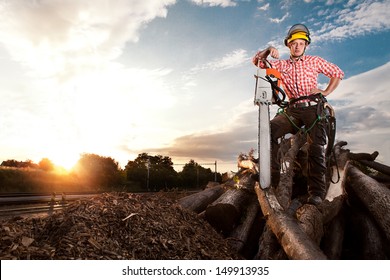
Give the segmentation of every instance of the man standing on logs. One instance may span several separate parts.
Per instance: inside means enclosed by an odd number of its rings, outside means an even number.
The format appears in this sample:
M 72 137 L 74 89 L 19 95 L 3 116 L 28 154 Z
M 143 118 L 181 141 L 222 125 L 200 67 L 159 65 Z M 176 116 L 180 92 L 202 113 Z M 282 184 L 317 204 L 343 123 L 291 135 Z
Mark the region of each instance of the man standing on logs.
M 290 28 L 283 43 L 290 49 L 290 58 L 285 60 L 279 60 L 279 53 L 277 49 L 271 46 L 264 50 L 260 51 L 253 57 L 252 62 L 257 66 L 261 68 L 266 68 L 268 63 L 281 73 L 281 78 L 284 89 L 289 99 L 288 107 L 273 118 L 270 125 L 271 129 L 271 182 L 272 186 L 277 187 L 280 179 L 280 162 L 278 158 L 279 142 L 279 138 L 289 133 L 296 133 L 301 130 L 308 134 L 307 140 L 309 144 L 308 155 L 308 203 L 316 205 L 320 204 L 325 197 L 326 191 L 326 183 L 325 178 L 326 168 L 325 147 L 327 140 L 324 118 L 323 119 L 325 98 L 336 89 L 344 75 L 343 71 L 337 66 L 320 57 L 316 56 L 305 55 L 306 49 L 311 42 L 309 29 L 303 24 L 295 24 Z M 330 79 L 325 90 L 318 89 L 317 78 L 320 73 L 325 75 Z M 273 58 L 278 59 L 266 63 L 266 60 L 269 55 Z

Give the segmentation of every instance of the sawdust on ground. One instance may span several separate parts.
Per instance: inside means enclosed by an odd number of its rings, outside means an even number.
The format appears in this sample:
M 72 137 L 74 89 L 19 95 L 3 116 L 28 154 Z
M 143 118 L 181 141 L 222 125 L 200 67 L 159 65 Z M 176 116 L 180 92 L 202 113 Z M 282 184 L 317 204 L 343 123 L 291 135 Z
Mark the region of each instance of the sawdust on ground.
M 159 193 L 152 195 L 143 195 L 128 193 L 104 193 L 89 199 L 75 201 L 64 210 L 45 217 L 15 217 L 2 221 L 0 232 L 0 259 L 38 259 L 42 260 L 51 259 L 88 259 L 92 260 L 117 259 L 167 260 L 178 259 L 216 259 L 223 260 L 236 258 L 225 239 L 219 234 L 204 220 L 200 218 L 195 214 L 184 209 L 175 203 L 175 199 Z

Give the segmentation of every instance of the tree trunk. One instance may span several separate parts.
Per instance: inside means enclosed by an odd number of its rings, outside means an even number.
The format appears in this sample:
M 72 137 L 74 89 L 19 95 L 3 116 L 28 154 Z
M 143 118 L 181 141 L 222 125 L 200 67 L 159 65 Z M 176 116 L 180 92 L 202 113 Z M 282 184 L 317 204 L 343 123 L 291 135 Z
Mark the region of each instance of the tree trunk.
M 307 234 L 303 231 L 297 220 L 288 215 L 283 209 L 276 198 L 276 197 L 272 188 L 264 190 L 260 188 L 258 184 L 256 184 L 255 189 L 262 211 L 267 219 L 267 223 L 277 238 L 280 244 L 289 258 L 299 260 L 313 260 L 326 259 L 326 257 L 319 247 L 312 239 L 308 238 Z
M 387 246 L 386 238 L 378 225 L 362 204 L 354 203 L 347 208 L 346 207 L 345 216 L 345 226 L 344 245 L 342 259 L 388 259 L 385 254 L 388 254 L 388 244 Z
M 284 166 L 286 169 L 280 176 L 280 181 L 275 193 L 279 203 L 284 209 L 288 209 L 291 201 L 292 192 L 293 188 L 293 183 L 295 159 L 300 149 L 304 144 L 306 140 L 305 135 L 300 133 L 295 135 L 289 140 L 289 144 L 285 143 L 282 148 L 288 147 L 283 157 Z M 273 232 L 267 223 L 265 227 L 262 235 L 259 240 L 259 248 L 257 253 L 255 257 L 257 259 L 285 259 L 286 255 Z
M 383 231 L 389 243 L 390 241 L 390 190 L 379 183 L 365 174 L 355 167 L 349 164 L 347 171 L 348 181 L 347 179 L 348 188 L 352 190 L 367 209 L 373 217 L 379 226 Z
M 224 189 L 221 184 L 210 188 L 206 188 L 206 189 L 200 192 L 181 198 L 178 202 L 182 207 L 195 212 L 199 213 L 205 210 L 209 204 L 210 204 L 220 197 L 223 193 Z
M 375 152 L 371 154 L 367 153 L 355 153 L 349 152 L 348 155 L 349 159 L 359 161 L 374 161 L 379 154 L 376 150 Z
M 390 177 L 389 175 L 381 174 L 382 173 L 375 175 L 369 175 L 370 177 L 379 182 L 385 184 L 388 188 L 390 184 Z
M 291 199 L 292 195 L 293 183 L 293 179 L 295 174 L 294 169 L 297 154 L 306 141 L 306 135 L 302 134 L 303 133 L 298 133 L 293 136 L 291 140 L 291 147 L 286 153 L 283 158 L 283 162 L 285 166 L 286 170 L 281 175 L 279 184 L 276 190 L 276 195 L 279 202 L 284 209 L 288 209 Z
M 224 193 L 219 198 L 206 208 L 205 213 L 206 220 L 215 228 L 222 231 L 225 234 L 233 230 L 238 223 L 244 208 L 246 204 L 252 193 L 244 189 L 229 189 Z
M 390 175 L 390 167 L 380 163 L 373 161 L 364 160 L 360 160 L 361 163 L 380 172 L 386 175 Z
M 241 223 L 233 230 L 228 239 L 231 246 L 236 252 L 241 252 L 248 239 L 250 232 L 256 217 L 257 217 L 260 210 L 257 200 L 253 197 L 250 201 L 248 207 L 246 208 L 242 217 L 243 222 Z
M 312 241 L 313 241 L 319 246 L 324 233 L 322 215 L 318 208 L 316 206 L 309 204 L 305 204 L 297 210 L 296 216 L 302 229 Z
M 288 258 L 278 241 L 278 240 L 275 235 L 272 231 L 270 227 L 266 224 L 264 228 L 263 232 L 259 239 L 259 247 L 256 256 L 253 258 L 260 260 L 279 260 L 286 259 Z
M 344 194 L 330 201 L 324 200 L 322 204 L 316 206 L 308 204 L 305 204 L 297 210 L 296 215 L 298 222 L 299 220 L 300 225 L 305 233 L 319 246 L 323 237 L 324 233 L 324 225 L 334 219 L 338 214 L 341 209 L 345 199 Z
M 266 224 L 263 232 L 259 239 L 259 246 L 256 256 L 255 254 L 255 259 L 268 260 L 283 260 L 288 259 L 288 257 L 279 243 L 275 235 L 272 231 L 269 225 Z M 294 199 L 290 204 L 289 209 L 285 212 L 290 216 L 295 216 L 296 210 L 303 205 L 301 203 L 298 199 Z
M 345 224 L 344 217 L 342 211 L 325 227 L 324 238 L 323 236 L 321 247 L 326 255 L 330 260 L 340 260 L 343 252 L 344 233 L 345 231 Z

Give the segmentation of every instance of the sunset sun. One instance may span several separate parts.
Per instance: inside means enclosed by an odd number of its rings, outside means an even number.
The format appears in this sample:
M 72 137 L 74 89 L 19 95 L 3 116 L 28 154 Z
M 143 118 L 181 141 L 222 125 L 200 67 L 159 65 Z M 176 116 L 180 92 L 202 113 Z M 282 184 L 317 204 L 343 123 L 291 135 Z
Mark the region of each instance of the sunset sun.
M 68 154 L 64 152 L 65 153 L 60 153 L 56 155 L 53 155 L 51 159 L 55 166 L 61 167 L 70 172 L 77 162 L 80 156 L 78 153 L 73 154 L 72 153 Z

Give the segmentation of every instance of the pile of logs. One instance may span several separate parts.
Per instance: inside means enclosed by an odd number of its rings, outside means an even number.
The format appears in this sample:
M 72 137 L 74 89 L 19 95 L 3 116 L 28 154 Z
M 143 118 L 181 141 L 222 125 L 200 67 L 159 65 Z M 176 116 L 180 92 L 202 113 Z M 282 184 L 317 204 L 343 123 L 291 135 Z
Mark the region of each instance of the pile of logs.
M 320 205 L 316 206 L 306 203 L 307 195 L 305 177 L 305 139 L 299 134 L 290 139 L 283 160 L 285 168 L 282 170 L 280 184 L 276 189 L 272 188 L 262 189 L 256 179 L 256 170 L 250 168 L 246 159 L 240 155 L 239 160 L 245 160 L 237 174 L 230 180 L 222 184 L 210 183 L 204 191 L 179 199 L 179 205 L 196 213 L 207 221 L 228 240 L 233 249 L 247 259 L 389 259 L 390 252 L 390 168 L 375 161 L 379 153 L 353 153 L 344 148 L 347 142 L 339 142 L 334 147 L 334 156 L 329 168 L 328 181 L 328 189 L 326 198 Z

